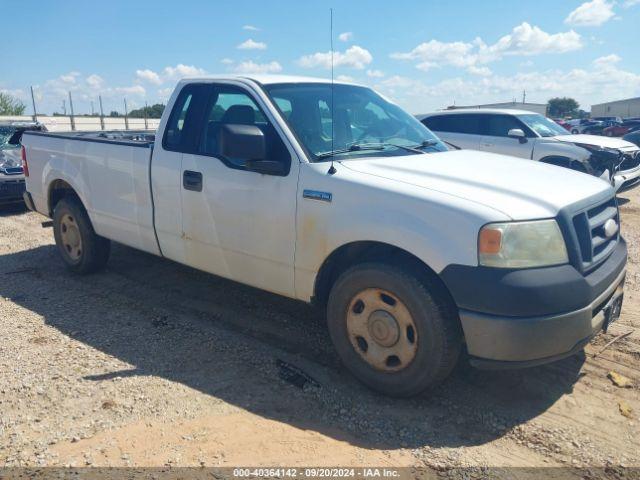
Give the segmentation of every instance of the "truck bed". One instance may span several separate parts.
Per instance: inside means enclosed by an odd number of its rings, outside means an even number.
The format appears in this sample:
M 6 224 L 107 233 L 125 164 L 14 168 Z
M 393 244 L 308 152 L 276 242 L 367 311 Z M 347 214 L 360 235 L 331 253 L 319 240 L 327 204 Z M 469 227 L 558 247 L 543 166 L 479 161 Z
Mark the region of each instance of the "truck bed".
M 79 196 L 91 220 L 97 234 L 151 253 L 159 253 L 153 225 L 153 204 L 150 172 L 155 132 L 140 130 L 124 131 L 76 132 L 52 133 L 48 132 L 25 132 L 22 142 L 26 150 L 27 163 L 30 173 L 27 179 L 27 188 L 37 211 L 46 215 L 52 215 L 53 211 L 50 205 L 50 189 L 52 185 L 68 184 L 74 186 L 75 193 Z
M 111 144 L 117 144 L 129 146 L 149 148 L 153 145 L 155 138 L 155 130 L 115 130 L 113 131 L 87 131 L 65 132 L 27 132 L 31 135 L 35 135 L 73 140 L 108 143 Z

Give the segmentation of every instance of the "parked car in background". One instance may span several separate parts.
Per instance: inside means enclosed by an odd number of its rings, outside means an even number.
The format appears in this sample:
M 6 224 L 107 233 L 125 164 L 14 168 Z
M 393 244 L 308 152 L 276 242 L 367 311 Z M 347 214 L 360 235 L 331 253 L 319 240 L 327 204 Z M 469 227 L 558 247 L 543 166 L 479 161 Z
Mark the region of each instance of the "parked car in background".
M 572 125 L 566 121 L 562 119 L 553 119 L 553 121 L 554 121 L 563 128 L 568 131 L 572 131 L 571 130 Z
M 619 124 L 613 125 L 604 129 L 603 132 L 604 135 L 612 137 L 617 137 L 622 136 L 628 133 L 640 128 L 640 120 L 626 120 Z
M 75 273 L 89 273 L 106 265 L 112 240 L 242 283 L 322 306 L 337 354 L 348 369 L 369 386 L 392 396 L 411 396 L 439 382 L 451 372 L 464 345 L 475 366 L 490 368 L 528 367 L 572 355 L 620 315 L 628 249 L 619 229 L 619 214 L 613 188 L 603 181 L 568 170 L 486 152 L 451 150 L 416 119 L 369 88 L 346 83 L 280 76 L 190 78 L 179 82 L 164 112 L 154 141 L 114 139 L 88 135 L 28 132 L 23 143 L 29 172 L 25 197 L 28 207 L 53 218 L 54 237 L 62 260 Z
M 622 137 L 623 139 L 624 140 L 639 146 L 640 148 L 640 129 L 632 132 L 628 133 Z
M 617 116 L 598 116 L 596 117 L 591 117 L 591 120 L 598 121 L 606 122 L 610 122 L 610 124 L 618 123 L 622 123 L 622 118 Z
M 576 134 L 583 133 L 584 129 L 593 127 L 603 125 L 603 122 L 599 121 L 595 121 L 591 119 L 574 119 L 567 122 L 570 126 L 569 130 L 572 134 Z
M 23 166 L 21 154 L 21 141 L 22 135 L 26 130 L 39 131 L 47 131 L 43 124 L 32 122 L 0 122 L 0 203 L 22 202 L 25 189 L 25 183 L 23 171 Z
M 439 112 L 417 117 L 430 129 L 444 140 L 460 147 L 494 152 L 566 167 L 600 177 L 612 183 L 616 189 L 625 189 L 640 183 L 640 149 L 635 145 L 620 139 L 612 139 L 599 136 L 582 134 L 571 135 L 553 121 L 537 113 L 521 110 L 479 109 L 459 109 Z
M 595 135 L 603 135 L 603 130 L 609 126 L 606 122 L 598 122 L 593 124 L 582 126 L 584 127 L 580 129 L 582 134 Z

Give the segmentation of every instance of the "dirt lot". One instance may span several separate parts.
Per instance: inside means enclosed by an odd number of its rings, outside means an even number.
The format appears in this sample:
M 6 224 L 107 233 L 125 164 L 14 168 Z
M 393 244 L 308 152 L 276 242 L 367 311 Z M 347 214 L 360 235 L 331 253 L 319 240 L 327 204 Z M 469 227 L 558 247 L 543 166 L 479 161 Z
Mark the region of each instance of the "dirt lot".
M 619 466 L 640 466 L 640 400 L 638 394 L 640 379 L 640 189 L 621 197 L 623 230 L 631 250 L 623 315 L 620 321 L 586 348 L 586 352 L 555 364 L 522 371 L 483 372 L 461 364 L 451 379 L 433 392 L 410 400 L 393 400 L 368 391 L 341 369 L 334 357 L 320 312 L 310 307 L 186 268 L 121 246 L 115 246 L 106 272 L 88 277 L 73 276 L 64 269 L 53 244 L 52 230 L 40 227 L 44 217 L 18 209 L 3 209 L 0 223 L 0 466 L 247 466 L 370 465 L 381 466 L 418 466 L 440 470 L 447 467 L 522 466 L 608 467 L 615 475 Z M 301 389 L 281 379 L 278 359 L 302 369 L 318 383 Z M 629 388 L 616 387 L 607 376 L 612 370 L 632 380 Z M 632 329 L 633 333 L 593 358 L 609 340 Z

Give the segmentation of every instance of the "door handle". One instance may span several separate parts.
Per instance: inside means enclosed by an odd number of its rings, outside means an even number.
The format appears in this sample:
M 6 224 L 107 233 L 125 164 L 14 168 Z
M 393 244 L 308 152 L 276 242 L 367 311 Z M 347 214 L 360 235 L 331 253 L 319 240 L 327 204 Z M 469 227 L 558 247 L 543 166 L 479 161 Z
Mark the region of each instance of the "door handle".
M 184 189 L 194 191 L 201 192 L 203 186 L 202 177 L 202 173 L 188 170 L 183 171 L 183 185 Z

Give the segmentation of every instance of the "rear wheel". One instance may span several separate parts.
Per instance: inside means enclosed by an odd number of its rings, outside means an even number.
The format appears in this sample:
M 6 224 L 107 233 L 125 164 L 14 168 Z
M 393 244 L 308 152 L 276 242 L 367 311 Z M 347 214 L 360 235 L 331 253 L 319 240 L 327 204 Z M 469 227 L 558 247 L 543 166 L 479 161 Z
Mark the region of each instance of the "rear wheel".
M 64 262 L 70 270 L 82 274 L 90 273 L 102 269 L 108 260 L 110 252 L 110 240 L 96 235 L 86 211 L 79 200 L 73 197 L 66 197 L 59 201 L 55 208 L 53 218 L 54 235 L 57 247 Z
M 357 378 L 370 387 L 385 394 L 395 396 L 411 396 L 433 386 L 445 378 L 455 366 L 461 346 L 461 336 L 457 314 L 454 307 L 436 282 L 422 279 L 400 268 L 380 263 L 368 263 L 355 266 L 343 273 L 335 283 L 330 293 L 327 311 L 330 334 L 337 351 L 344 364 Z

